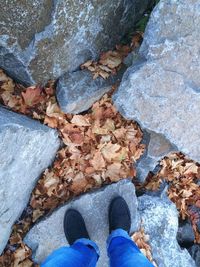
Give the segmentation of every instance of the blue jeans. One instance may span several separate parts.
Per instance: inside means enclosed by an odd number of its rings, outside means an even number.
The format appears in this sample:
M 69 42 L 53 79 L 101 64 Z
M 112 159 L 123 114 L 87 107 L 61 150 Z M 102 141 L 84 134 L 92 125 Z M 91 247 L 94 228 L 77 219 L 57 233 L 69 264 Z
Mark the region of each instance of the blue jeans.
M 72 246 L 68 247 L 63 247 L 55 251 L 49 256 L 47 258 L 43 264 L 41 264 L 41 267 L 95 267 L 99 257 L 99 250 L 97 246 L 93 241 L 86 239 L 78 239 Z M 127 232 L 121 229 L 117 229 L 111 233 L 107 241 L 107 245 L 108 255 L 110 259 L 110 267 L 153 267 L 153 265 L 140 251 L 136 244 L 132 241 Z

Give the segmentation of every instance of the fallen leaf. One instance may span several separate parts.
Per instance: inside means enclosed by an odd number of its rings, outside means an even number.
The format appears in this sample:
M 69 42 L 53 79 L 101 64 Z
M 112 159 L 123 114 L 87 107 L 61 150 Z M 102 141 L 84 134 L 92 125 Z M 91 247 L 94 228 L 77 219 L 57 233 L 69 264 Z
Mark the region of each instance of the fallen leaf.
M 89 126 L 91 125 L 88 118 L 85 117 L 87 116 L 78 115 L 74 115 L 71 121 L 71 123 L 76 125 L 79 126 Z
M 24 244 L 24 246 L 17 249 L 14 253 L 14 262 L 13 267 L 19 267 L 20 262 L 21 263 L 28 258 L 31 254 L 31 253 L 30 249 L 26 246 Z
M 114 163 L 110 165 L 107 168 L 107 170 L 105 174 L 107 178 L 108 177 L 112 182 L 116 182 L 118 181 L 122 178 L 120 174 L 120 171 L 122 167 L 121 163 Z
M 117 144 L 113 144 L 110 142 L 106 144 L 102 147 L 101 152 L 106 161 L 110 162 L 115 158 L 119 156 L 119 151 L 121 147 L 121 146 Z
M 106 164 L 104 159 L 100 151 L 97 151 L 94 155 L 93 159 L 90 161 L 91 165 L 95 168 L 94 169 L 98 171 L 99 170 L 101 170 L 106 167 Z
M 86 178 L 84 177 L 83 173 L 79 172 L 81 173 L 76 174 L 74 178 L 73 179 L 71 187 L 70 185 L 70 190 L 71 190 L 77 194 L 85 192 L 88 186 L 88 182 Z
M 52 128 L 57 128 L 58 126 L 58 120 L 54 117 L 45 116 L 44 123 L 45 124 Z
M 33 87 L 28 87 L 25 92 L 22 92 L 22 96 L 25 104 L 30 107 L 40 103 L 43 98 L 41 95 L 41 89 L 40 87 L 36 87 L 32 86 Z

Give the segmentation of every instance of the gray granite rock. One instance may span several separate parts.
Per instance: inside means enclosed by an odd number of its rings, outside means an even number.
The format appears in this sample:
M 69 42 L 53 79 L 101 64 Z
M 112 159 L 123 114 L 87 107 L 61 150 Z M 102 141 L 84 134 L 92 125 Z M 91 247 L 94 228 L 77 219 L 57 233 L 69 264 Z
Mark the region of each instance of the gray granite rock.
M 183 221 L 185 222 L 180 222 L 179 225 L 177 236 L 177 240 L 180 246 L 189 248 L 194 242 L 195 240 L 195 237 L 193 229 L 191 223 L 188 221 Z
M 0 0 L 1 7 L 0 22 L 0 66 L 8 72 L 13 77 L 26 84 L 30 84 L 38 82 L 45 82 L 49 79 L 57 78 L 66 72 L 75 70 L 79 65 L 88 59 L 97 57 L 102 50 L 107 50 L 113 47 L 128 30 L 132 28 L 136 21 L 141 17 L 143 13 L 154 1 L 152 0 L 145 0 L 141 1 L 135 0 L 115 0 L 111 1 L 103 0 L 96 0 L 92 1 L 88 0 L 76 0 L 72 1 L 68 0 L 27 0 L 23 1 L 13 0 Z
M 120 70 L 114 75 L 109 76 L 106 80 L 101 77 L 94 79 L 93 80 L 93 76 L 91 72 L 87 70 L 80 70 L 73 72 L 66 73 L 59 78 L 57 83 L 56 90 L 56 94 L 59 105 L 61 109 L 64 113 L 68 113 L 77 114 L 83 112 L 87 110 L 106 93 L 111 90 L 112 85 L 116 84 L 121 82 L 123 75 L 129 66 L 130 67 L 134 62 L 136 63 L 144 61 L 139 55 L 137 49 L 136 51 L 129 53 L 127 57 L 125 58 L 122 66 Z
M 31 193 L 38 178 L 42 171 L 49 166 L 54 158 L 60 143 L 56 131 L 26 117 L 12 112 L 0 107 L 0 255 L 3 250 L 7 242 L 11 232 L 11 228 L 14 223 L 19 217 L 26 206 Z
M 93 79 L 93 76 L 91 72 L 86 70 L 82 70 L 70 73 L 67 73 L 60 77 L 58 81 L 56 90 L 58 103 L 62 111 L 66 113 L 70 113 L 77 114 L 87 110 L 92 106 L 94 102 L 98 100 L 107 92 L 111 90 L 112 85 L 118 81 L 119 81 L 126 69 L 124 66 L 117 75 L 111 76 L 108 79 L 104 79 L 100 77 L 96 78 L 98 79 Z
M 110 185 L 102 189 L 89 194 L 86 194 L 62 207 L 56 211 L 48 218 L 40 222 L 32 228 L 24 240 L 33 251 L 33 258 L 39 263 L 45 259 L 53 250 L 62 246 L 66 246 L 67 242 L 64 235 L 63 226 L 63 219 L 66 210 L 72 207 L 79 210 L 82 214 L 84 218 L 92 240 L 94 240 L 99 246 L 101 253 L 99 261 L 97 266 L 102 267 L 108 267 L 108 260 L 106 250 L 106 240 L 109 234 L 108 219 L 108 209 L 111 199 L 119 194 L 124 197 L 130 207 L 132 220 L 132 231 L 138 229 L 137 203 L 137 199 L 135 195 L 135 190 L 133 184 L 127 180 L 123 180 L 115 184 Z
M 152 131 L 162 135 L 180 150 L 196 161 L 200 161 L 200 140 L 199 136 L 200 128 L 200 124 L 198 117 L 200 102 L 200 78 L 199 74 L 200 70 L 200 37 L 199 33 L 200 29 L 200 4 L 198 0 L 179 1 L 169 0 L 161 0 L 153 11 L 144 36 L 144 41 L 140 50 L 140 54 L 145 57 L 147 61 L 141 64 L 135 65 L 128 69 L 124 77 L 120 87 L 114 97 L 115 104 L 125 117 L 138 121 L 142 127 L 148 131 Z
M 196 244 L 193 245 L 193 246 L 189 248 L 189 252 L 194 260 L 195 260 L 196 266 L 199 267 L 200 265 L 200 245 Z
M 147 176 L 151 170 L 151 172 L 155 172 L 157 171 L 157 167 L 161 158 L 172 152 L 177 150 L 175 146 L 172 145 L 165 137 L 161 135 L 151 131 L 147 132 L 148 131 L 143 131 L 143 138 L 142 143 L 146 144 L 146 149 L 144 153 L 137 163 L 136 165 L 137 173 L 137 177 L 138 181 L 143 183 L 147 177 Z
M 108 207 L 111 199 L 115 196 L 120 195 L 124 197 L 128 204 L 131 212 L 132 220 L 132 232 L 139 229 L 140 223 L 141 221 L 146 234 L 150 235 L 150 240 L 149 242 L 152 248 L 153 257 L 159 267 L 195 267 L 194 262 L 186 249 L 182 251 L 177 242 L 176 237 L 178 229 L 178 213 L 174 204 L 167 199 L 166 195 L 161 197 L 154 197 L 145 195 L 139 198 L 139 206 L 137 203 L 137 199 L 135 195 L 135 190 L 133 184 L 127 180 L 123 180 L 117 183 L 107 186 L 104 188 L 94 192 L 84 195 L 79 198 L 72 201 L 55 211 L 49 217 L 45 218 L 33 227 L 27 235 L 24 240 L 33 251 L 33 259 L 40 264 L 53 250 L 62 246 L 66 246 L 67 242 L 64 235 L 63 226 L 63 221 L 64 215 L 67 209 L 72 208 L 78 209 L 83 215 L 92 240 L 93 240 L 99 245 L 101 253 L 100 259 L 97 266 L 104 267 L 108 267 L 108 259 L 106 255 L 106 239 L 108 235 Z
M 179 246 L 177 242 L 176 237 L 178 229 L 178 213 L 174 204 L 168 200 L 166 196 L 162 198 L 144 195 L 138 199 L 138 208 L 140 216 L 141 216 L 142 224 L 145 230 L 145 233 L 149 235 L 149 244 L 151 245 L 153 258 L 159 267 L 194 267 L 196 266 L 193 260 L 186 249 L 182 250 Z

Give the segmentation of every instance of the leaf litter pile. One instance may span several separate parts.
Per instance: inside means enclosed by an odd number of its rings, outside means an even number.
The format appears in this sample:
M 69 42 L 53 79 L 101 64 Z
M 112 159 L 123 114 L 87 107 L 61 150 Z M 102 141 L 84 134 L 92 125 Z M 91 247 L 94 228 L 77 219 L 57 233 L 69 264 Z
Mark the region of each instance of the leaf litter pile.
M 112 103 L 111 99 L 113 88 L 110 93 L 104 95 L 99 101 L 95 103 L 85 115 L 78 115 L 64 114 L 60 109 L 55 98 L 54 82 L 49 82 L 45 87 L 35 86 L 25 88 L 21 85 L 14 83 L 1 69 L 0 74 L 0 103 L 12 110 L 16 112 L 24 114 L 38 120 L 52 128 L 57 129 L 62 142 L 61 147 L 52 166 L 44 172 L 42 176 L 39 180 L 32 194 L 28 207 L 19 220 L 14 226 L 8 245 L 0 259 L 0 266 L 11 266 L 18 267 L 27 266 L 32 266 L 31 255 L 31 250 L 24 244 L 22 240 L 24 236 L 35 222 L 45 214 L 52 211 L 61 204 L 73 197 L 94 188 L 100 187 L 104 184 L 108 184 L 129 177 L 135 177 L 136 172 L 132 165 L 140 158 L 143 153 L 145 146 L 141 144 L 142 136 L 142 132 L 137 123 L 123 119 Z M 113 75 L 120 67 L 124 58 L 130 51 L 127 46 L 121 47 L 114 52 L 106 53 L 102 55 L 104 62 L 99 63 L 99 67 L 103 64 L 109 75 Z M 98 75 L 100 74 L 99 69 L 97 69 Z M 139 39 L 135 38 L 136 43 Z
M 45 87 L 35 86 L 26 88 L 14 82 L 0 69 L 0 103 L 12 110 L 38 120 L 52 128 L 57 129 L 62 142 L 61 147 L 52 166 L 45 171 L 39 180 L 33 192 L 28 206 L 18 221 L 13 227 L 12 233 L 4 253 L 0 258 L 0 267 L 28 267 L 35 266 L 31 259 L 31 250 L 22 242 L 23 238 L 33 224 L 40 218 L 53 210 L 61 204 L 75 196 L 103 185 L 118 181 L 124 178 L 136 176 L 136 171 L 133 165 L 142 155 L 145 149 L 145 145 L 141 143 L 143 133 L 136 122 L 125 120 L 113 106 L 111 98 L 115 85 L 109 93 L 104 95 L 100 100 L 96 102 L 86 114 L 80 115 L 64 114 L 58 106 L 55 95 L 54 82 L 49 82 Z M 180 154 L 174 154 L 161 160 L 161 168 L 158 174 L 149 177 L 143 188 L 147 190 L 157 190 L 164 180 L 168 183 L 168 196 L 176 205 L 183 220 L 187 217 L 191 219 L 196 236 L 196 242 L 200 244 L 200 236 L 197 227 L 198 216 L 195 208 L 200 208 L 200 193 L 198 183 L 200 172 L 199 165 Z M 94 78 L 101 77 L 105 79 L 114 74 L 121 68 L 124 59 L 130 51 L 138 47 L 142 37 L 142 33 L 137 33 L 133 36 L 131 46 L 117 46 L 115 51 L 109 51 L 102 54 L 98 62 L 89 61 L 82 65 L 82 69 L 86 68 L 93 73 Z M 142 229 L 132 237 L 147 257 L 156 265 L 153 260 L 150 247 L 148 243 L 148 237 Z
M 160 164 L 161 168 L 159 172 L 153 176 L 150 176 L 145 185 L 143 185 L 147 190 L 151 190 L 155 191 L 159 189 L 161 184 L 165 181 L 168 185 L 168 196 L 172 202 L 176 203 L 176 206 L 180 213 L 180 217 L 183 221 L 188 217 L 191 221 L 195 235 L 195 242 L 200 244 L 200 164 L 197 163 L 189 159 L 181 153 L 173 153 L 161 160 Z
M 141 228 L 139 231 L 134 233 L 131 237 L 132 239 L 137 245 L 141 251 L 152 263 L 155 267 L 159 267 L 158 266 L 154 260 L 152 255 L 152 251 L 150 245 L 148 244 L 149 242 L 149 235 L 145 234 L 144 228 Z

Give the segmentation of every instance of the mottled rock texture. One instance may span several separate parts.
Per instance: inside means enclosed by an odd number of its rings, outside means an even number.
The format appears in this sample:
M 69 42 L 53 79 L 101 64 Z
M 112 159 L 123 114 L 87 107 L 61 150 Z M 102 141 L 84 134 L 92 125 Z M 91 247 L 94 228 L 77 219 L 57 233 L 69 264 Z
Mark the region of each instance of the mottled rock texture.
M 130 207 L 132 220 L 132 231 L 134 231 L 138 228 L 137 205 L 137 199 L 135 195 L 135 190 L 133 184 L 126 179 L 115 184 L 113 184 L 93 193 L 83 195 L 80 198 L 68 203 L 68 204 L 54 212 L 50 217 L 34 226 L 25 238 L 25 242 L 32 248 L 34 255 L 34 260 L 40 263 L 42 261 L 55 249 L 64 246 L 68 245 L 63 230 L 63 221 L 64 215 L 67 209 L 72 208 L 78 209 L 82 214 L 85 220 L 91 239 L 97 243 L 100 249 L 100 258 L 97 266 L 102 267 L 108 267 L 108 261 L 106 249 L 106 240 L 109 234 L 108 217 L 108 208 L 111 200 L 116 196 L 120 195 L 124 197 Z
M 31 193 L 38 178 L 42 171 L 50 165 L 55 156 L 57 150 L 60 144 L 56 131 L 44 126 L 37 122 L 26 117 L 9 111 L 1 107 L 0 108 L 0 255 L 3 250 L 8 240 L 13 223 L 17 220 L 26 206 Z
M 177 240 L 180 246 L 188 248 L 194 244 L 195 238 L 194 232 L 190 221 L 183 221 L 185 222 L 180 222 L 179 225 L 177 236 Z
M 161 0 L 152 13 L 151 17 L 144 36 L 144 41 L 140 50 L 140 53 L 147 61 L 141 64 L 133 66 L 128 70 L 124 76 L 122 83 L 118 91 L 114 97 L 115 104 L 126 118 L 137 120 L 141 125 L 145 129 L 162 135 L 180 150 L 196 161 L 200 161 L 200 140 L 199 136 L 200 128 L 200 123 L 198 117 L 200 102 L 200 33 L 200 4 L 198 0 L 179 1 L 169 0 Z
M 196 266 L 193 260 L 186 249 L 182 250 L 179 246 L 177 242 L 176 237 L 178 229 L 178 213 L 174 204 L 168 200 L 166 196 L 162 198 L 157 197 L 153 197 L 144 195 L 138 199 L 138 208 L 140 216 L 141 216 L 142 224 L 145 230 L 145 233 L 149 235 L 149 244 L 151 245 L 153 258 L 159 267 L 194 267 Z
M 141 221 L 145 231 L 150 237 L 150 244 L 152 248 L 153 256 L 159 267 L 195 267 L 194 262 L 186 249 L 182 251 L 177 242 L 176 237 L 178 229 L 178 213 L 174 204 L 168 200 L 166 196 L 162 197 L 154 197 L 145 195 L 137 199 L 135 195 L 135 190 L 133 184 L 127 180 L 123 180 L 117 183 L 107 186 L 104 188 L 92 193 L 86 194 L 62 207 L 56 211 L 49 217 L 40 222 L 33 227 L 27 235 L 24 240 L 33 251 L 33 259 L 40 263 L 54 250 L 62 246 L 66 246 L 67 242 L 64 235 L 63 226 L 63 221 L 64 215 L 67 209 L 72 208 L 78 209 L 82 213 L 92 240 L 96 242 L 100 248 L 100 258 L 97 266 L 104 267 L 108 267 L 108 260 L 106 250 L 106 240 L 108 236 L 109 229 L 108 222 L 108 209 L 110 201 L 113 197 L 120 195 L 124 197 L 128 204 L 131 212 L 132 222 L 132 232 L 139 229 Z
M 193 246 L 189 248 L 189 252 L 194 259 L 197 267 L 199 267 L 200 265 L 200 245 L 196 244 L 193 245 Z
M 150 131 L 143 131 L 143 138 L 142 143 L 146 144 L 146 149 L 144 153 L 137 163 L 136 162 L 137 174 L 137 179 L 141 182 L 143 183 L 147 177 L 147 176 L 151 170 L 151 172 L 157 171 L 157 167 L 161 158 L 173 151 L 177 150 L 175 146 L 174 146 L 163 136 L 154 132 Z
M 93 105 L 93 103 L 100 99 L 106 92 L 110 91 L 113 84 L 120 81 L 126 69 L 125 65 L 117 75 L 110 76 L 107 80 L 100 77 L 94 80 L 91 72 L 86 70 L 82 70 L 70 73 L 67 73 L 60 77 L 58 81 L 56 90 L 58 102 L 61 109 L 64 113 L 68 113 L 77 114 L 87 110 Z
M 8 72 L 13 77 L 26 84 L 31 84 L 37 82 L 45 82 L 49 79 L 57 78 L 66 72 L 75 70 L 79 65 L 88 59 L 97 57 L 102 50 L 106 50 L 112 48 L 128 30 L 130 30 L 143 13 L 154 1 L 152 0 L 114 0 L 110 1 L 104 0 L 76 0 L 72 1 L 68 0 L 27 0 L 23 1 L 13 0 L 0 0 L 0 6 L 1 10 L 0 19 L 0 66 Z

